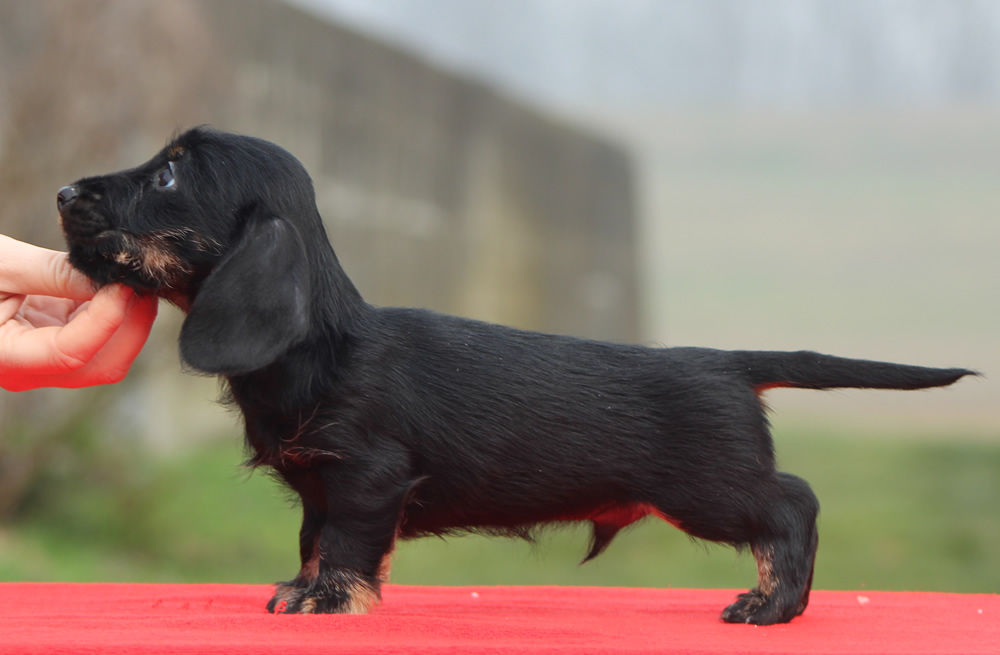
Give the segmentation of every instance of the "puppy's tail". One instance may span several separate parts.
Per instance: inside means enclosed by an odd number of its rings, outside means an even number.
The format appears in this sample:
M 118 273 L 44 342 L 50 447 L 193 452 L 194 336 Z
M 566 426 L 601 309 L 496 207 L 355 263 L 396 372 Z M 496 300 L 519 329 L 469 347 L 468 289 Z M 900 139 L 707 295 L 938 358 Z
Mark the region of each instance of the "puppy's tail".
M 859 388 L 911 390 L 947 386 L 968 375 L 980 375 L 976 371 L 960 368 L 935 368 L 837 357 L 808 351 L 791 352 L 735 351 L 730 354 L 758 392 L 775 387 L 788 387 L 814 389 Z

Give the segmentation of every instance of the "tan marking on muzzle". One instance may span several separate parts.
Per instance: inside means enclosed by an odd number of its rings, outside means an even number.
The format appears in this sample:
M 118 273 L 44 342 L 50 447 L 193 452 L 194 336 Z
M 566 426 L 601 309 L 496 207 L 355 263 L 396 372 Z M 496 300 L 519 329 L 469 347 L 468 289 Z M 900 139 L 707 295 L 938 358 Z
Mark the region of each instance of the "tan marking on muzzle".
M 140 271 L 148 278 L 167 288 L 175 286 L 183 276 L 189 273 L 190 269 L 170 247 L 171 235 L 163 233 L 144 235 L 123 235 L 124 249 L 114 255 L 114 260 L 118 263 Z

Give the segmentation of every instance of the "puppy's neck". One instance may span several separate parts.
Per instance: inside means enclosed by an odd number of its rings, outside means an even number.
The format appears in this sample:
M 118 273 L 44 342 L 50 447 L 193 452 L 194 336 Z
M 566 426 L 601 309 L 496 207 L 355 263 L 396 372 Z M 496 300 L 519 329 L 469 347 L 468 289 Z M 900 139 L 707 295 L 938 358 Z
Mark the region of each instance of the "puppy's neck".
M 311 253 L 317 260 L 315 265 L 311 267 L 311 291 L 313 298 L 312 308 L 314 328 L 323 331 L 349 332 L 353 323 L 363 319 L 367 306 L 361 294 L 348 276 L 331 246 L 326 242 Z

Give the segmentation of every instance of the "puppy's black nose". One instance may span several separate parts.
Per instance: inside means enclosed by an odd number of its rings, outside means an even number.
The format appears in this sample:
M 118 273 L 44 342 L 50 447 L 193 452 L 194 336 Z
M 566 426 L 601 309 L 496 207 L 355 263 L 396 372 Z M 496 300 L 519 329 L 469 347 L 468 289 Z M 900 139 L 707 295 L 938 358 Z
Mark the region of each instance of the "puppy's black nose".
M 61 210 L 78 196 L 78 190 L 76 186 L 67 186 L 60 189 L 57 195 L 57 206 L 59 210 Z

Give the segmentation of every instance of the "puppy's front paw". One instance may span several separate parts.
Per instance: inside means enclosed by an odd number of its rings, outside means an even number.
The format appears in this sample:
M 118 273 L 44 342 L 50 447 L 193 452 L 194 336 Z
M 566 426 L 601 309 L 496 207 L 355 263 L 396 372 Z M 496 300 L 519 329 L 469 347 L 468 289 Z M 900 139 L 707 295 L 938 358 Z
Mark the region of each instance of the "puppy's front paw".
M 323 581 L 318 579 L 308 586 L 300 587 L 291 582 L 279 583 L 276 588 L 276 592 L 267 605 L 267 610 L 275 614 L 284 613 L 309 614 L 324 613 L 365 614 L 380 601 L 379 592 L 371 585 L 361 580 L 352 578 L 348 581 Z
M 296 586 L 295 581 L 277 582 L 275 593 L 269 601 L 266 607 L 269 612 L 274 613 L 282 613 L 289 612 L 288 606 L 291 601 L 296 601 L 303 593 L 304 589 Z
M 309 594 L 308 590 L 280 584 L 275 594 L 269 602 L 266 608 L 271 612 L 277 614 L 285 613 L 292 614 L 333 613 L 339 612 L 335 603 L 331 603 L 330 600 Z

